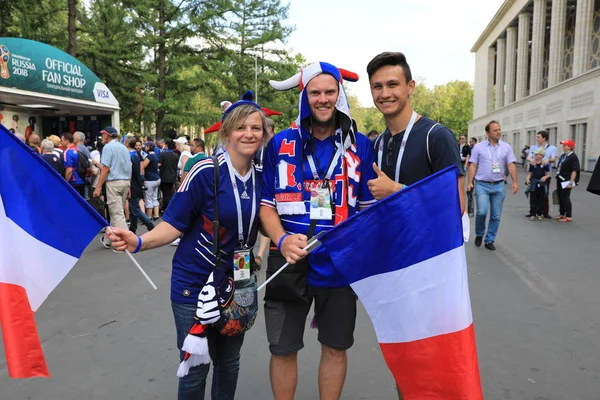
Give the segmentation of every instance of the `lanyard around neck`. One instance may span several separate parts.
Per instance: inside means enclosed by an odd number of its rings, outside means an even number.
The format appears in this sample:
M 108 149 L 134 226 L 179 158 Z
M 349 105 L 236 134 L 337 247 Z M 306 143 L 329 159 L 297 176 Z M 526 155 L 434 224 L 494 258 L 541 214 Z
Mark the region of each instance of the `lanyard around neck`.
M 406 127 L 399 151 L 397 160 L 396 164 L 395 177 L 395 181 L 399 183 L 401 163 L 408 139 L 414 125 L 416 121 L 418 115 L 414 110 L 411 117 L 411 118 L 407 127 Z M 378 167 L 382 169 L 382 162 L 384 142 L 383 136 L 379 143 L 378 156 Z M 390 136 L 389 140 L 393 140 L 393 136 Z
M 499 149 L 499 143 L 498 141 L 497 147 L 494 147 L 490 142 L 487 148 L 487 151 L 490 158 L 491 163 L 493 164 L 495 163 L 494 161 L 493 154 L 496 154 L 497 150 L 498 147 Z M 491 152 L 489 146 L 492 146 L 494 150 L 492 151 Z
M 249 223 L 249 229 L 247 237 L 244 243 L 244 233 L 242 212 L 240 196 L 236 181 L 235 170 L 232 164 L 229 154 L 225 151 L 224 155 L 228 168 L 229 173 L 232 184 L 236 206 L 238 227 L 238 241 L 243 248 L 247 248 L 253 224 L 256 214 L 256 193 L 255 170 L 254 166 L 251 164 L 252 190 L 252 211 Z M 215 196 L 217 196 L 218 188 L 216 188 Z
M 327 172 L 324 178 L 324 181 L 327 182 L 329 181 L 334 170 L 337 165 L 337 162 L 343 151 L 342 149 L 342 145 L 336 142 L 337 149 L 334 155 L 329 164 Z M 311 154 L 308 154 L 307 157 L 308 162 L 315 181 L 319 181 L 320 179 L 314 160 Z

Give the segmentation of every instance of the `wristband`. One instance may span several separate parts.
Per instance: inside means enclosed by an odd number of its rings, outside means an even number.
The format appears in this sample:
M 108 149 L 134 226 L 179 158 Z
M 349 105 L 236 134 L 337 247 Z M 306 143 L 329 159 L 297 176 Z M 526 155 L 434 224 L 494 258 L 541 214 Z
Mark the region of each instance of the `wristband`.
M 281 246 L 283 241 L 285 237 L 289 236 L 289 234 L 284 234 L 280 239 L 278 243 L 278 246 L 277 247 L 280 252 L 281 250 Z
M 137 253 L 141 249 L 142 243 L 142 239 L 139 235 L 137 238 L 138 238 L 138 244 L 134 251 L 132 252 L 133 254 Z

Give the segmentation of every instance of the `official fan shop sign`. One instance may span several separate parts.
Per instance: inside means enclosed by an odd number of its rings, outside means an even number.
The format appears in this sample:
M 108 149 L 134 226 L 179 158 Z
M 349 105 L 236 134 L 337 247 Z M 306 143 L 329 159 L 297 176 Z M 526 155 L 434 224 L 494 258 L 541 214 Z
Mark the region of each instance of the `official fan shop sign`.
M 111 92 L 90 69 L 73 57 L 58 49 L 42 43 L 25 39 L 9 38 L 0 38 L 0 86 L 84 100 L 113 105 L 119 104 Z

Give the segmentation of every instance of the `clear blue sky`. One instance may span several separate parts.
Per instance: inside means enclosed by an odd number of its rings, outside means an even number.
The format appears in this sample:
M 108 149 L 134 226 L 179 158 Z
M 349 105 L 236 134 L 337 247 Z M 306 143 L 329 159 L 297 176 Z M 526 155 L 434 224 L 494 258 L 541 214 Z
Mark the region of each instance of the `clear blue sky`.
M 290 13 L 288 23 L 297 26 L 286 46 L 295 53 L 302 53 L 309 62 L 326 61 L 338 66 L 358 73 L 361 79 L 357 82 L 348 84 L 349 91 L 358 97 L 364 106 L 372 106 L 366 70 L 366 66 L 372 57 L 383 51 L 401 51 L 407 56 L 414 78 L 431 86 L 458 79 L 472 82 L 474 78 L 474 54 L 470 53 L 471 48 L 502 4 L 502 0 L 290 0 Z

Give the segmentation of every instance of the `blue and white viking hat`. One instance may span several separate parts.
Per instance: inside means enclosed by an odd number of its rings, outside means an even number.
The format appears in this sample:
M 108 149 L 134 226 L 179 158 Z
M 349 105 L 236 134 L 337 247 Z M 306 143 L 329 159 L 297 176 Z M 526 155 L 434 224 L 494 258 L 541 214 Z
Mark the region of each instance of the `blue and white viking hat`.
M 306 67 L 292 77 L 284 81 L 278 81 L 270 80 L 269 82 L 272 87 L 277 90 L 289 90 L 299 86 L 301 91 L 299 105 L 299 115 L 295 123 L 298 128 L 302 127 L 302 122 L 311 116 L 311 112 L 305 88 L 312 79 L 317 76 L 324 73 L 332 76 L 338 81 L 339 89 L 339 95 L 335 106 L 338 112 L 337 115 L 342 131 L 344 144 L 347 138 L 352 145 L 356 142 L 355 135 L 355 124 L 350 115 L 348 100 L 342 84 L 344 79 L 355 83 L 359 78 L 357 74 L 337 67 L 331 64 L 323 62 L 316 62 Z

